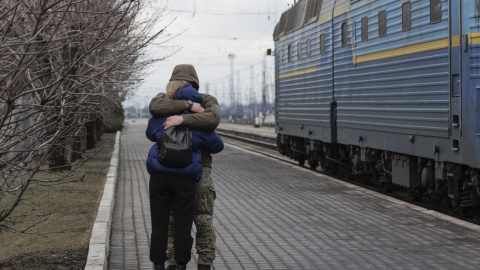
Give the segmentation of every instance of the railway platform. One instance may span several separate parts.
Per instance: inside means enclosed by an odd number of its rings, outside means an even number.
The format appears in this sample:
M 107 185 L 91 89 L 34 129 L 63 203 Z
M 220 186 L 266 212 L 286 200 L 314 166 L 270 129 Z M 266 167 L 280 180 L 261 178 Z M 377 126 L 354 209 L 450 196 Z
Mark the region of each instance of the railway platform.
M 480 226 L 453 218 L 370 191 L 360 187 L 318 174 L 309 170 L 249 151 L 226 142 L 224 151 L 213 156 L 213 177 L 217 194 L 214 213 L 214 222 L 217 238 L 217 256 L 211 269 L 258 269 L 262 270 L 311 269 L 477 269 L 480 264 Z M 145 159 L 151 143 L 145 137 L 146 119 L 128 120 L 128 129 L 121 134 L 120 159 L 112 226 L 108 269 L 154 269 L 149 259 L 150 215 L 148 193 L 149 176 L 145 169 Z M 187 269 L 196 269 L 196 256 L 194 248 Z M 222 124 L 220 128 L 239 128 Z

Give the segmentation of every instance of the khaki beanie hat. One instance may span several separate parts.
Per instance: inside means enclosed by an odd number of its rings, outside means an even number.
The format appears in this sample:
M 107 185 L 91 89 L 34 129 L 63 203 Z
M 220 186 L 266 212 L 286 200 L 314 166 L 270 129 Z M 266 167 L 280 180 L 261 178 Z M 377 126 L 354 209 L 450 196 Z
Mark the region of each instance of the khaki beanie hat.
M 171 76 L 170 81 L 179 81 L 183 80 L 189 82 L 195 89 L 199 90 L 199 80 L 197 74 L 193 65 L 187 64 L 176 65 L 173 71 Z

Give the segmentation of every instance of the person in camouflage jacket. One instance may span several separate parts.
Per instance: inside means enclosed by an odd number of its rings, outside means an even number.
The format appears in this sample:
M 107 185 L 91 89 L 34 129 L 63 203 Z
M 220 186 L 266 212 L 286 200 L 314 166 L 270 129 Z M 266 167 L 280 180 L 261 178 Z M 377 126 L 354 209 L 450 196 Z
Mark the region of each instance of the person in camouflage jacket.
M 212 162 L 212 155 L 207 151 L 202 150 L 202 162 L 203 172 L 202 177 L 197 186 L 195 203 L 194 222 L 197 228 L 195 245 L 198 256 L 198 269 L 203 270 L 210 269 L 215 258 L 216 238 L 213 226 L 213 216 L 214 202 L 216 195 L 212 177 L 211 178 Z M 217 99 L 210 95 L 202 94 L 202 103 L 190 103 L 184 100 L 177 100 L 167 99 L 165 93 L 161 93 L 152 99 L 149 106 L 149 110 L 152 116 L 161 116 L 166 115 L 179 114 L 168 117 L 164 124 L 165 128 L 173 126 L 184 125 L 190 128 L 208 131 L 214 130 L 220 122 L 221 114 L 220 108 Z M 193 65 L 178 65 L 174 68 L 170 81 L 188 81 L 194 88 L 199 89 L 199 80 Z M 169 243 L 168 247 L 169 265 L 168 270 L 175 269 L 174 250 L 173 246 L 174 226 L 173 216 L 171 216 L 169 227 Z M 184 111 L 190 111 L 196 113 L 186 114 L 180 114 Z

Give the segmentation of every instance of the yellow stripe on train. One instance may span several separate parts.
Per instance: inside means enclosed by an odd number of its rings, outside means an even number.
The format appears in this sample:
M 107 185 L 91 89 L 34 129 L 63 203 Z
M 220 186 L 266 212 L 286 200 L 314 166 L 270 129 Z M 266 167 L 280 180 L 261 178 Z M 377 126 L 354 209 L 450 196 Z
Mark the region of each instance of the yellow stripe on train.
M 296 76 L 303 75 L 315 72 L 316 71 L 316 67 L 311 67 L 309 68 L 303 69 L 294 71 L 281 74 L 277 77 L 280 79 Z
M 400 48 L 359 56 L 354 56 L 354 63 L 363 63 L 373 61 L 386 59 L 401 56 L 424 52 L 441 49 L 448 48 L 448 39 L 440 39 L 442 40 L 433 41 L 415 45 L 408 46 Z M 287 78 L 289 77 L 308 74 L 316 71 L 316 67 L 312 67 L 304 69 L 283 73 L 278 76 L 279 79 Z M 480 44 L 480 32 L 468 34 L 467 41 L 468 39 L 468 44 Z M 458 35 L 452 39 L 452 47 L 459 47 L 459 42 Z
M 373 61 L 377 60 L 381 60 L 395 57 L 407 55 L 424 52 L 441 49 L 448 48 L 448 39 L 443 39 L 441 40 L 433 41 L 415 45 L 408 46 L 396 49 L 389 50 L 355 57 L 354 62 L 357 63 L 361 63 Z M 457 45 L 458 47 L 458 40 Z
M 477 33 L 473 33 L 468 35 L 468 40 L 469 44 L 480 44 L 480 34 L 478 31 Z
M 442 40 L 433 41 L 415 45 L 408 46 L 396 49 L 389 50 L 371 54 L 359 56 L 354 57 L 354 63 L 362 63 L 371 61 L 380 60 L 401 56 L 424 52 L 448 48 L 448 39 L 440 39 Z M 467 39 L 469 45 L 474 44 L 480 44 L 480 33 L 474 33 L 468 34 Z M 456 36 L 452 38 L 452 47 L 458 47 L 460 43 L 458 38 L 460 37 Z

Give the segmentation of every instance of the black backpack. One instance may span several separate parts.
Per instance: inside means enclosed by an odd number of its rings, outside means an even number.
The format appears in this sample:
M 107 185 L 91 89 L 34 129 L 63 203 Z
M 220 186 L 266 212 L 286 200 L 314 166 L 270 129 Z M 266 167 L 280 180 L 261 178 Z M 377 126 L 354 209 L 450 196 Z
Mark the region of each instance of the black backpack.
M 192 134 L 190 129 L 184 126 L 175 126 L 164 130 L 164 132 L 159 143 L 160 148 L 159 155 L 158 159 L 160 163 L 168 167 L 185 167 L 189 165 L 192 161 Z

